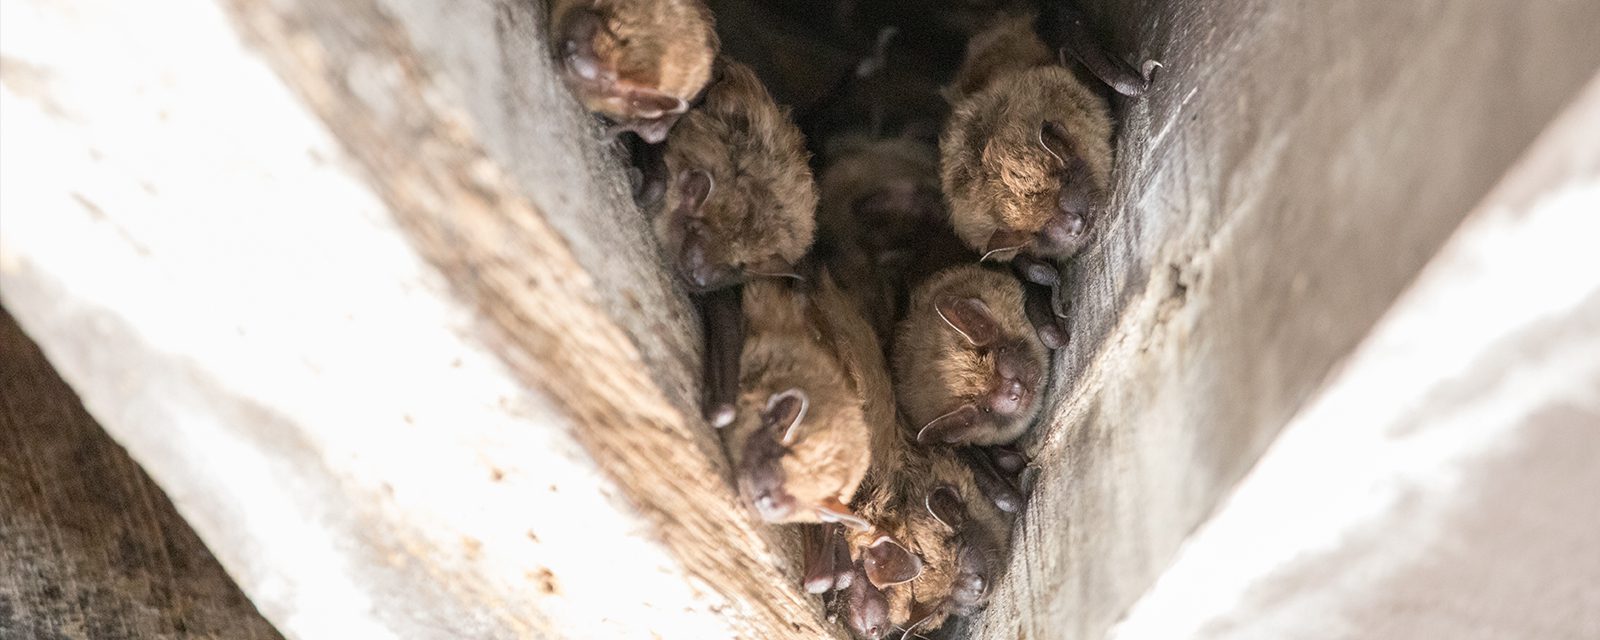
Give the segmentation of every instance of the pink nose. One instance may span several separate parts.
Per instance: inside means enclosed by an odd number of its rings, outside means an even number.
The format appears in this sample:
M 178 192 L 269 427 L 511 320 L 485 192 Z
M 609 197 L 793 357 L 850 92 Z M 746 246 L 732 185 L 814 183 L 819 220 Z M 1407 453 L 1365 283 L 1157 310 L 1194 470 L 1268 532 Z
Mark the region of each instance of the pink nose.
M 1067 245 L 1077 240 L 1083 233 L 1087 225 L 1084 215 L 1088 212 L 1086 206 L 1083 211 L 1064 211 L 1053 216 L 1040 232 L 1046 241 L 1058 245 Z
M 991 393 L 989 403 L 991 410 L 996 413 L 1005 416 L 1015 415 L 1026 405 L 1026 390 L 1019 380 L 1008 378 L 1002 381 L 998 387 Z

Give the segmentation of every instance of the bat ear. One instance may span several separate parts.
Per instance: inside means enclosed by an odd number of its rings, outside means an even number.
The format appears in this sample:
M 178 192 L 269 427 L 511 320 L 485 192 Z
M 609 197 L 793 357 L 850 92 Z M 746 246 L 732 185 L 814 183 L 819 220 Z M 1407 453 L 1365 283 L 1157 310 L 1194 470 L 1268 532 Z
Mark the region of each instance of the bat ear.
M 862 553 L 863 567 L 869 581 L 876 587 L 881 588 L 911 581 L 920 575 L 923 569 L 923 563 L 921 559 L 891 537 L 886 535 L 880 537 Z
M 853 530 L 864 531 L 871 528 L 871 524 L 856 514 L 836 497 L 829 497 L 817 504 L 815 508 L 819 518 L 825 522 L 840 523 Z
M 967 514 L 965 506 L 954 488 L 949 485 L 941 485 L 930 492 L 925 501 L 925 505 L 930 514 L 944 524 L 952 529 L 959 529 L 967 521 Z
M 691 217 L 699 217 L 703 206 L 714 187 L 714 180 L 709 173 L 698 169 L 685 170 L 680 176 L 678 188 L 680 196 L 679 210 Z
M 809 396 L 797 387 L 771 395 L 762 414 L 763 423 L 766 428 L 776 430 L 781 434 L 780 441 L 785 447 L 790 446 L 797 440 L 799 427 L 806 415 L 809 405 Z
M 1047 120 L 1042 125 L 1039 136 L 1039 143 L 1046 151 L 1065 167 L 1075 158 L 1074 147 L 1064 126 L 1053 120 Z
M 993 343 L 999 339 L 1000 329 L 995 317 L 985 303 L 976 298 L 947 296 L 935 302 L 935 310 L 945 322 L 975 346 L 983 347 Z
M 936 443 L 953 444 L 963 442 L 970 438 L 978 427 L 980 413 L 976 407 L 969 403 L 962 406 L 929 422 L 917 433 L 917 442 L 924 444 L 932 444 Z
M 1033 239 L 1031 235 L 1021 231 L 1006 229 L 998 229 L 992 233 L 986 244 L 984 253 L 979 261 L 986 261 L 996 254 L 1019 250 L 1027 246 Z

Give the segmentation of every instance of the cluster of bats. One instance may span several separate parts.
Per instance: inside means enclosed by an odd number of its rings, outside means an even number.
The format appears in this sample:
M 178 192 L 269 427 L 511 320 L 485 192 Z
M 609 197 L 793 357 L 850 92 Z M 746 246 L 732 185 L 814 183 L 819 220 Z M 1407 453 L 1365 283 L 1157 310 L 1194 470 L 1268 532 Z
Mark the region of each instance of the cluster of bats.
M 1112 160 L 1111 92 L 1134 96 L 1145 90 L 1148 75 L 1100 49 L 1078 9 L 1058 2 L 1026 7 L 1007 0 L 833 0 L 552 0 L 548 25 L 558 66 L 575 97 L 614 127 L 634 179 L 635 197 L 650 217 L 665 260 L 699 304 L 705 324 L 705 415 L 722 434 L 741 498 L 765 521 L 803 526 L 803 580 L 859 638 L 924 635 L 984 606 L 1009 548 L 1011 519 L 1022 507 L 1025 457 L 1010 447 L 1039 416 L 1052 351 L 1067 342 L 1060 268 L 1086 245 L 1105 214 Z

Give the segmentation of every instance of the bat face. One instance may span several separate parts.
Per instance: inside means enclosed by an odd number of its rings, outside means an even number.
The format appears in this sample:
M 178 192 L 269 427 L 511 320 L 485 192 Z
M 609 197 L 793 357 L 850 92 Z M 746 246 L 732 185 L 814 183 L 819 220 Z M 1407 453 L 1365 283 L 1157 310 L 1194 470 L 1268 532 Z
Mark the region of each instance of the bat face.
M 1042 66 L 1002 76 L 957 105 L 941 142 L 942 182 L 950 204 L 952 225 L 964 242 L 987 257 L 1006 260 L 1020 253 L 1059 260 L 1072 256 L 1087 244 L 1098 218 L 1102 217 L 1109 192 L 1111 122 L 1105 101 L 1082 84 L 1069 70 L 1053 66 Z
M 669 185 L 653 227 L 661 246 L 682 281 L 693 291 L 710 291 L 742 282 L 749 275 L 787 275 L 810 247 L 815 231 L 816 192 L 801 135 L 745 66 L 724 59 L 702 105 L 686 114 L 667 139 L 664 158 Z
M 947 450 L 910 455 L 894 483 L 871 487 L 862 512 L 874 522 L 875 530 L 852 534 L 852 542 L 864 570 L 860 576 L 882 595 L 890 624 L 912 632 L 925 632 L 941 627 L 950 615 L 964 615 L 980 609 L 987 602 L 1009 535 L 1009 521 L 979 492 L 971 471 Z M 915 568 L 915 572 L 902 573 L 893 580 L 874 580 L 870 570 L 876 550 L 882 548 L 898 567 Z
M 893 366 L 898 402 L 920 443 L 991 445 L 1009 443 L 1023 433 L 1037 415 L 1049 365 L 1048 353 L 1024 314 L 1022 285 L 1010 275 L 971 265 L 950 268 L 931 277 L 913 292 L 907 311 L 896 333 Z
M 937 520 L 945 537 L 951 566 L 944 608 L 955 615 L 967 615 L 980 609 L 988 603 L 997 574 L 1002 570 L 1003 552 L 1009 540 L 1010 522 L 979 490 L 973 480 L 971 471 L 952 458 L 947 457 L 935 462 L 933 474 L 935 481 L 925 498 L 925 509 Z
M 853 363 L 836 356 L 836 331 L 815 325 L 816 316 L 836 316 L 834 299 L 840 299 L 825 272 L 808 288 L 773 279 L 754 280 L 744 286 L 743 306 L 748 328 L 741 358 L 735 417 L 724 432 L 740 495 L 765 522 L 845 522 L 859 529 L 866 526 L 848 507 L 871 462 L 869 419 L 876 412 L 861 385 L 851 384 L 860 376 Z
M 587 109 L 611 119 L 620 129 L 637 132 L 647 142 L 659 143 L 708 81 L 718 45 L 708 12 L 697 0 L 666 0 L 650 2 L 556 0 L 551 9 L 552 41 L 565 82 Z
M 855 637 L 864 640 L 881 640 L 894 628 L 889 602 L 885 594 L 866 579 L 864 569 L 857 563 L 854 576 L 845 589 L 840 602 L 845 614 L 846 623 Z
M 841 376 L 836 367 L 804 373 L 797 370 L 807 365 L 828 365 L 827 354 L 803 352 L 806 345 L 777 341 L 773 344 L 754 344 L 757 349 L 786 349 L 787 354 L 747 354 L 744 364 L 746 386 L 740 397 L 738 416 L 730 428 L 730 454 L 733 458 L 741 496 L 763 520 L 774 523 L 835 521 L 854 518 L 843 505 L 855 492 L 870 461 L 865 422 L 859 402 L 837 380 L 827 381 L 827 375 Z
M 1019 254 L 1058 259 L 1070 257 L 1087 245 L 1096 218 L 1104 208 L 1109 177 L 1111 128 L 1108 104 L 1069 70 L 1055 64 L 1057 56 L 1035 31 L 1036 18 L 1020 14 L 999 20 L 970 39 L 962 65 L 945 94 L 956 106 L 941 145 L 944 187 L 951 202 L 953 225 L 967 244 L 987 257 L 1006 260 Z M 1043 20 L 1053 26 L 1060 20 Z
M 847 231 L 859 238 L 875 265 L 894 267 L 910 259 L 911 247 L 918 247 L 929 226 L 938 224 L 945 216 L 938 178 L 936 149 L 914 141 L 898 139 L 881 139 L 856 143 L 853 149 L 841 153 L 829 163 L 820 180 L 822 196 L 818 216 L 822 225 Z
M 937 151 L 928 145 L 904 139 L 874 139 L 844 143 L 845 149 L 835 151 L 820 178 L 821 196 L 818 209 L 819 251 L 882 336 L 891 334 L 907 284 L 923 260 L 954 261 L 972 258 L 948 230 L 938 179 Z M 958 256 L 949 257 L 952 247 Z

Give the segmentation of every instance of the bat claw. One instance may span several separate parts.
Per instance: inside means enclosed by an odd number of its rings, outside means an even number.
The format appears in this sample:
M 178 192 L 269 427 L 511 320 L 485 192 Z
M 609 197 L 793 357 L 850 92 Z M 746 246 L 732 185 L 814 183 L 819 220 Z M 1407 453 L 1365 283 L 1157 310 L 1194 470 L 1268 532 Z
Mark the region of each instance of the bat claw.
M 720 429 L 725 428 L 733 422 L 736 417 L 736 408 L 730 404 L 722 404 L 711 407 L 706 418 L 713 428 Z
M 1140 66 L 1141 75 L 1147 83 L 1150 82 L 1152 75 L 1157 68 L 1164 68 L 1164 64 L 1156 60 L 1150 59 L 1152 60 L 1147 60 Z

